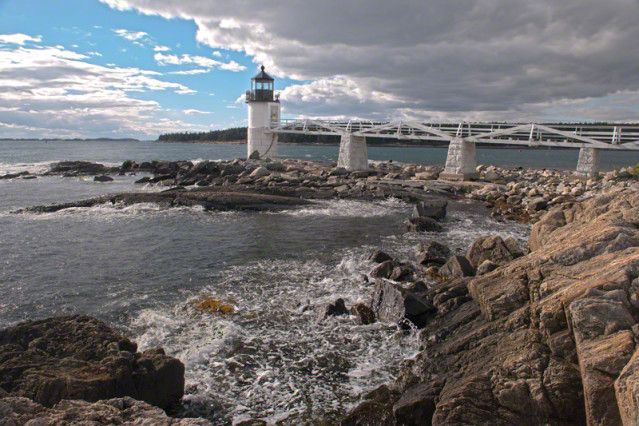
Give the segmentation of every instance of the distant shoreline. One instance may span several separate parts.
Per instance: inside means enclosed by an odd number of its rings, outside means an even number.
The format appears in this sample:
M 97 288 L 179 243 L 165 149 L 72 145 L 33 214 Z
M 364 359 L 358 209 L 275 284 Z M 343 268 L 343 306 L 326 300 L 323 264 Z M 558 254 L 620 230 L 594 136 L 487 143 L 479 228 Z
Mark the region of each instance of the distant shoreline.
M 71 138 L 67 139 L 55 138 L 0 138 L 0 142 L 17 142 L 24 141 L 53 142 L 68 142 L 66 141 L 75 142 L 97 142 L 101 141 L 106 142 L 140 142 L 141 140 L 133 138 L 89 138 L 85 139 L 81 138 Z
M 205 141 L 199 140 L 181 141 L 142 140 L 133 138 L 113 139 L 109 138 L 73 139 L 33 139 L 19 138 L 21 139 L 0 138 L 0 142 L 85 142 L 138 142 L 161 143 L 200 144 L 221 144 L 236 145 L 247 144 L 246 140 L 220 141 Z M 444 142 L 424 142 L 419 144 L 393 143 L 374 143 L 368 142 L 366 147 L 411 148 L 448 148 L 448 143 Z M 487 148 L 511 149 L 528 150 L 567 150 L 575 148 L 553 147 L 535 147 L 520 145 L 500 145 L 481 143 L 477 143 L 476 147 Z M 319 142 L 287 142 L 279 141 L 279 145 L 292 146 L 332 146 L 339 147 L 339 143 Z
M 396 144 L 390 143 L 379 144 L 367 142 L 367 147 L 412 148 L 410 147 L 419 148 L 429 147 L 436 148 L 448 148 L 448 143 L 430 143 L 410 144 L 400 143 Z M 221 141 L 204 141 L 200 140 L 184 141 L 164 141 L 156 140 L 155 143 L 170 143 L 193 144 L 226 144 L 235 145 L 246 144 L 247 140 Z M 485 144 L 477 143 L 477 147 L 482 147 L 487 148 L 499 146 L 499 149 L 528 149 L 545 150 L 549 149 L 558 150 L 573 149 L 575 148 L 552 147 L 534 147 L 515 145 L 505 145 Z M 303 146 L 332 146 L 339 147 L 339 143 L 307 142 L 285 142 L 279 141 L 278 145 Z

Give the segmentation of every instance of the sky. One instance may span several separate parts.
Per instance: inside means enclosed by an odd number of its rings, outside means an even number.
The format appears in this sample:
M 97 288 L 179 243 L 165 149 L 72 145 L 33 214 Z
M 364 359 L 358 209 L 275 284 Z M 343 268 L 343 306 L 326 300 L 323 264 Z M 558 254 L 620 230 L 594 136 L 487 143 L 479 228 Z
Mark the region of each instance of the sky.
M 443 121 L 510 121 L 527 122 L 560 121 L 639 122 L 639 0 L 403 0 L 395 2 L 375 0 L 271 1 L 233 0 L 0 0 L 0 138 L 129 137 L 154 140 L 161 132 L 204 131 L 247 125 L 247 108 L 242 98 L 263 63 L 281 95 L 284 118 L 308 118 Z

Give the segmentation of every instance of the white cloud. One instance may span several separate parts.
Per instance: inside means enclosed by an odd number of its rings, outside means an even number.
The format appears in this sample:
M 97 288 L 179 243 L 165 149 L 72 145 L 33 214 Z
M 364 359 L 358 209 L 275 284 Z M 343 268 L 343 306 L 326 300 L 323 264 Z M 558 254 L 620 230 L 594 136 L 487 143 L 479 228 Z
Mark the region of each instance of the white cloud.
M 167 73 L 167 74 L 184 75 L 194 75 L 206 73 L 210 72 L 212 70 L 209 68 L 198 68 L 196 69 L 180 71 L 176 71 Z
M 181 55 L 181 56 L 173 54 L 164 54 L 159 52 L 154 55 L 155 61 L 160 65 L 181 65 L 186 64 L 195 65 L 210 69 L 216 68 L 236 72 L 243 70 L 247 68 L 233 61 L 226 63 L 209 58 L 201 56 L 185 54 Z
M 38 43 L 41 42 L 41 36 L 34 37 L 19 33 L 14 34 L 10 34 L 0 35 L 0 43 L 7 44 L 25 45 L 28 42 Z
M 158 103 L 154 101 L 135 99 L 130 93 L 171 90 L 177 93 L 193 93 L 194 91 L 181 84 L 164 81 L 157 78 L 159 73 L 136 68 L 106 67 L 85 62 L 89 56 L 57 47 L 43 46 L 31 48 L 18 45 L 11 49 L 0 47 L 0 126 L 6 129 L 5 134 L 17 137 L 49 135 L 61 137 L 90 136 L 100 135 L 111 136 L 144 136 L 155 135 L 159 132 L 185 129 L 185 124 L 180 122 L 158 122 L 161 109 Z
M 547 114 L 542 108 L 562 102 L 574 109 L 574 119 L 600 119 L 607 113 L 590 101 L 639 90 L 636 65 L 639 61 L 639 6 L 636 0 L 563 0 L 458 0 L 405 0 L 399 8 L 394 2 L 377 2 L 374 7 L 364 0 L 329 0 L 311 3 L 288 0 L 274 2 L 175 0 L 100 0 L 117 9 L 135 9 L 143 13 L 193 20 L 197 26 L 196 40 L 212 47 L 244 52 L 275 76 L 304 80 L 316 80 L 332 87 L 323 96 L 289 92 L 299 109 L 288 113 L 305 113 L 309 110 L 322 110 L 322 104 L 331 104 L 333 114 L 352 114 L 351 107 L 360 106 L 357 111 L 384 116 L 400 114 L 407 116 L 425 115 L 438 117 L 479 116 L 500 119 L 506 111 L 512 117 L 529 117 Z M 343 79 L 358 90 L 343 86 L 338 79 Z M 332 90 L 338 90 L 340 101 L 334 100 Z M 586 105 L 585 109 L 575 108 L 574 103 Z
M 187 109 L 182 111 L 188 115 L 196 115 L 207 114 L 211 114 L 211 112 L 197 110 L 195 109 Z
M 154 47 L 154 51 L 160 52 L 165 51 L 170 51 L 171 49 L 169 47 L 161 45 L 157 45 L 155 46 Z
M 130 41 L 134 41 L 143 40 L 148 37 L 148 33 L 140 31 L 131 31 L 124 29 L 113 29 L 115 30 L 111 30 L 117 34 L 117 35 Z

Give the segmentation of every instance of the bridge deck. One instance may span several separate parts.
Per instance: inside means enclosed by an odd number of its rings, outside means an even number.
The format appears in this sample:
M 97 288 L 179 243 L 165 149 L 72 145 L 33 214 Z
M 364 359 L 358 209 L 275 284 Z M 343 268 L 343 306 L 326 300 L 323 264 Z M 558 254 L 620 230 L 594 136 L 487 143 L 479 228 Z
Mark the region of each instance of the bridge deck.
M 286 119 L 271 123 L 271 132 L 276 133 L 306 134 L 313 135 L 339 135 L 350 133 L 355 136 L 392 138 L 410 140 L 450 141 L 457 137 L 469 142 L 533 146 L 544 146 L 574 148 L 586 147 L 613 150 L 639 150 L 639 124 L 552 124 L 483 122 L 485 123 L 430 123 L 411 121 L 377 122 L 369 121 L 329 121 L 305 119 L 299 120 Z

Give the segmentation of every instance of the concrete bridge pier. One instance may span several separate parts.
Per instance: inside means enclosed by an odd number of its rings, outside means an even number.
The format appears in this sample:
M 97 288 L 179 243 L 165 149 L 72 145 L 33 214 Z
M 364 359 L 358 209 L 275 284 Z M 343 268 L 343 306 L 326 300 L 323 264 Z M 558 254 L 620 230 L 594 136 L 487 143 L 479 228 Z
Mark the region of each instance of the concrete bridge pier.
M 581 147 L 579 152 L 578 163 L 576 171 L 576 175 L 583 177 L 594 177 L 598 176 L 600 168 L 600 150 L 597 148 Z
M 340 147 L 338 161 L 338 167 L 342 167 L 350 171 L 355 171 L 368 170 L 368 162 L 366 142 L 366 138 L 363 136 L 354 136 L 351 132 L 346 132 L 341 135 Z
M 455 137 L 450 142 L 444 171 L 440 174 L 439 179 L 448 180 L 468 180 L 478 178 L 479 174 L 476 170 L 476 150 L 474 142 L 466 142 L 463 138 Z

